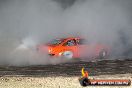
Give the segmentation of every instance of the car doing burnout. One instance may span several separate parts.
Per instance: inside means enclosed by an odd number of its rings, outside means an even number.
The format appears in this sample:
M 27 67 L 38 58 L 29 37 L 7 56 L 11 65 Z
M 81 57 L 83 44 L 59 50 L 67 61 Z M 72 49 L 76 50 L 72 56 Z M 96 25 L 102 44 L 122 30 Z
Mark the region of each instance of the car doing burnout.
M 88 41 L 87 44 L 84 39 L 76 37 L 71 37 L 69 38 L 65 38 L 55 39 L 46 44 L 42 44 L 37 47 L 37 50 L 43 53 L 47 53 L 46 52 L 51 56 L 54 57 L 58 57 L 73 58 L 89 57 L 91 57 L 89 58 L 94 57 L 105 58 L 108 54 L 108 47 L 104 46 L 106 45 L 99 44 L 95 44 L 91 43 L 91 45 Z

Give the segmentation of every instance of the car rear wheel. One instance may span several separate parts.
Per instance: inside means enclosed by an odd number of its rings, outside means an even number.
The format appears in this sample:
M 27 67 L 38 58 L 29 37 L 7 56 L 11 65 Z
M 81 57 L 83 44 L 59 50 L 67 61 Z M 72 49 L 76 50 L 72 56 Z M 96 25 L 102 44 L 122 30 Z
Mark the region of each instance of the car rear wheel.
M 73 52 L 71 51 L 67 51 L 63 52 L 61 56 L 68 59 L 72 59 L 73 57 Z
M 99 58 L 102 59 L 106 58 L 108 56 L 107 51 L 108 50 L 104 50 L 104 49 L 100 51 L 99 54 Z

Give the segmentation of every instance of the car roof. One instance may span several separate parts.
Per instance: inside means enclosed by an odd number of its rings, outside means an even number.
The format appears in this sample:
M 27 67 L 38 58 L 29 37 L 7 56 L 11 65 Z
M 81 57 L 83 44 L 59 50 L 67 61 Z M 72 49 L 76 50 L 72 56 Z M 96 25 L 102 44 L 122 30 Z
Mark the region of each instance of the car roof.
M 68 37 L 66 38 L 62 38 L 65 39 L 82 39 L 78 37 Z
M 63 38 L 55 38 L 58 40 L 65 40 L 63 41 L 67 40 L 76 39 L 82 39 L 84 38 L 76 37 L 67 37 Z

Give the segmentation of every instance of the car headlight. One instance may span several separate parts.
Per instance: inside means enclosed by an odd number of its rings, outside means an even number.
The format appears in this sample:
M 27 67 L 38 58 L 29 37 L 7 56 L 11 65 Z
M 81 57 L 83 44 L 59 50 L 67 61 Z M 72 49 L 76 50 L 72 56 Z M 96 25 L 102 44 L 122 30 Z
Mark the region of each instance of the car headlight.
M 59 55 L 60 57 L 62 54 L 62 52 L 60 52 Z
M 49 49 L 49 53 L 52 52 L 52 49 Z

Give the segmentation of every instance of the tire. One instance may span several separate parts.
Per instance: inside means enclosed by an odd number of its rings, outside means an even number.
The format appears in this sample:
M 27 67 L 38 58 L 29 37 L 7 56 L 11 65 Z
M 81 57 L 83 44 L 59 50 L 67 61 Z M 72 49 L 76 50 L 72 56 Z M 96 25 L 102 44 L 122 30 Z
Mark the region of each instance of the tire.
M 91 84 L 90 80 L 87 78 L 82 78 L 78 81 L 80 82 L 81 86 L 85 87 Z
M 99 54 L 99 58 L 102 59 L 107 58 L 108 54 L 106 49 L 105 51 L 104 49 L 100 51 Z
M 63 52 L 61 56 L 68 59 L 72 59 L 73 57 L 73 52 L 71 51 L 67 51 Z

